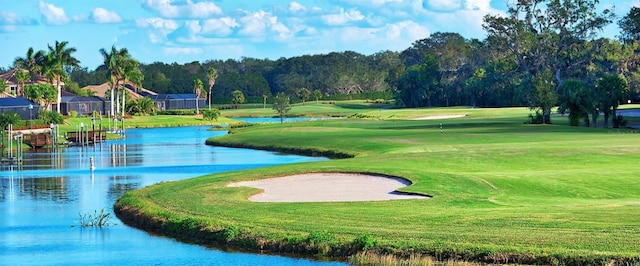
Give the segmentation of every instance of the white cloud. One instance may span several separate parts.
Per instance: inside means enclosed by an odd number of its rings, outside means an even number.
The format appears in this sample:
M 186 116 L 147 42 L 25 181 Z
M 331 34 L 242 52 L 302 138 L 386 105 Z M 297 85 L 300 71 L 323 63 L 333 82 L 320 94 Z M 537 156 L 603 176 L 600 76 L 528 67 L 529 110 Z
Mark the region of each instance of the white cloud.
M 427 0 L 426 3 L 429 9 L 431 9 L 437 11 L 448 11 L 457 10 L 461 8 L 461 0 Z
M 122 19 L 117 13 L 109 11 L 103 8 L 95 8 L 92 12 L 90 18 L 91 16 L 92 21 L 98 23 L 117 23 L 122 22 Z
M 63 25 L 69 23 L 70 20 L 63 9 L 52 4 L 50 4 L 40 1 L 39 4 L 39 10 L 44 18 L 46 23 L 50 25 Z
M 193 55 L 202 54 L 203 50 L 201 48 L 185 47 L 163 47 L 163 52 L 168 55 Z
M 170 0 L 142 0 L 142 6 L 158 13 L 162 18 L 192 18 L 196 19 L 209 18 L 213 16 L 222 14 L 221 8 L 211 2 L 197 2 L 195 3 L 191 0 L 187 0 L 183 3 L 173 3 L 176 1 Z
M 148 18 L 144 19 L 140 19 L 136 20 L 136 25 L 140 28 L 151 28 L 155 29 L 168 30 L 172 31 L 178 28 L 178 24 L 173 20 L 166 19 L 160 18 Z
M 219 36 L 227 36 L 233 33 L 233 29 L 240 26 L 235 19 L 228 17 L 223 17 L 225 18 L 203 20 L 202 33 L 207 34 L 211 34 Z
M 339 25 L 345 25 L 351 22 L 355 22 L 363 20 L 365 17 L 361 13 L 361 12 L 355 9 L 352 9 L 346 12 L 343 8 L 340 8 L 339 13 L 330 14 L 321 16 L 322 20 L 328 25 L 336 26 Z
M 464 5 L 466 9 L 471 10 L 480 10 L 484 11 L 489 10 L 491 9 L 490 4 L 491 0 L 465 0 L 465 1 Z
M 239 33 L 243 35 L 254 37 L 263 38 L 266 36 L 274 36 L 278 39 L 285 39 L 291 36 L 290 30 L 283 24 L 279 22 L 277 17 L 268 12 L 263 11 L 259 11 L 254 13 L 247 13 L 244 17 L 240 18 L 240 23 L 242 28 L 240 29 Z
M 294 1 L 294 2 L 289 3 L 289 7 L 288 8 L 291 13 L 297 14 L 304 13 L 307 9 L 305 6 L 299 3 Z
M 36 25 L 37 21 L 36 20 L 25 17 L 21 17 L 21 16 L 15 13 L 11 12 L 6 12 L 0 11 L 0 25 L 10 26 L 21 25 Z
M 139 28 L 147 29 L 149 30 L 148 34 L 149 38 L 152 43 L 158 43 L 163 42 L 166 38 L 168 34 L 174 31 L 180 27 L 174 20 L 165 19 L 161 18 L 148 18 L 144 19 L 136 19 L 136 26 Z

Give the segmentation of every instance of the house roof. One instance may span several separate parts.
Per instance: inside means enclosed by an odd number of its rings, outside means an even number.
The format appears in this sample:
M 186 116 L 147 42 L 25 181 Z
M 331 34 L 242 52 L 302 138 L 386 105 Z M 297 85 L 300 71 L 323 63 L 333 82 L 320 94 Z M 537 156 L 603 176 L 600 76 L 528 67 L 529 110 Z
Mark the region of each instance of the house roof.
M 18 97 L 14 98 L 8 97 L 10 98 L 0 98 L 0 107 L 25 107 L 31 105 L 37 106 L 38 105 L 22 97 Z
M 127 93 L 134 99 L 141 98 L 147 95 L 158 95 L 154 92 L 140 87 L 138 87 L 138 93 L 135 92 L 135 88 L 134 83 L 128 82 L 125 86 Z M 99 85 L 92 85 L 86 86 L 82 89 L 87 89 L 95 91 L 97 96 L 103 97 L 107 97 L 106 93 L 112 88 L 107 82 Z
M 62 97 L 61 98 L 61 102 L 65 103 L 78 102 L 104 102 L 106 101 L 104 98 L 96 96 L 64 96 Z
M 182 100 L 187 99 L 192 100 L 196 98 L 195 95 L 196 94 L 158 94 L 156 95 L 151 95 L 147 96 L 155 101 L 160 100 Z
M 17 79 L 16 81 L 15 75 L 18 71 L 27 72 L 29 72 L 27 70 L 23 69 L 14 68 L 0 75 L 0 79 L 4 79 L 8 81 L 8 84 L 13 85 L 14 85 L 18 84 Z M 48 79 L 44 77 L 37 75 L 36 76 L 36 81 L 32 83 L 41 84 L 50 84 Z M 59 85 L 64 86 L 64 82 L 61 81 Z M 27 84 L 31 84 L 31 82 L 27 82 Z

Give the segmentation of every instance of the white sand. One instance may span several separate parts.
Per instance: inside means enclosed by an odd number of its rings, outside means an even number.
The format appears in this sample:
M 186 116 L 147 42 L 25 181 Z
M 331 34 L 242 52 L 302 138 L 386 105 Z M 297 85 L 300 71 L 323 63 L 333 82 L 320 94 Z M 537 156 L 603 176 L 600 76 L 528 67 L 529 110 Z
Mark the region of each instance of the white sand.
M 359 174 L 341 173 L 311 173 L 252 181 L 247 181 L 232 183 L 227 186 L 232 187 L 238 187 L 242 186 L 262 189 L 262 192 L 248 198 L 250 201 L 259 202 L 338 202 L 361 201 L 379 201 L 401 199 L 425 199 L 430 197 L 418 195 L 409 195 L 396 192 L 396 189 L 407 186 L 411 183 L 403 179 L 380 176 Z
M 458 115 L 446 115 L 428 116 L 411 119 L 414 120 L 431 120 L 446 119 L 459 118 L 468 116 L 465 114 L 462 114 Z

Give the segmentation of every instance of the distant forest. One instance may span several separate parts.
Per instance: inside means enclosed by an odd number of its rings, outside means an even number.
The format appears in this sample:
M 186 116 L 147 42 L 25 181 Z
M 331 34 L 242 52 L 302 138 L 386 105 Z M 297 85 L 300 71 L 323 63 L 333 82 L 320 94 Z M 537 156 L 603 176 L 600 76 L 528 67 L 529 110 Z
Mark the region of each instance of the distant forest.
M 401 52 L 383 51 L 370 55 L 350 51 L 282 58 L 276 60 L 248 58 L 172 64 L 157 62 L 138 66 L 144 75 L 143 87 L 159 93 L 192 93 L 195 79 L 207 80 L 207 69 L 216 68 L 218 73 L 213 90 L 213 102 L 229 104 L 233 90 L 241 90 L 249 102 L 261 102 L 264 96 L 273 96 L 280 92 L 293 96 L 302 88 L 321 91 L 324 99 L 346 98 L 395 99 L 397 105 L 406 107 L 459 106 L 497 107 L 504 106 L 528 106 L 539 110 L 547 123 L 553 106 L 559 106 L 561 111 L 573 114 L 576 121 L 605 112 L 605 121 L 620 103 L 639 100 L 640 76 L 640 9 L 634 7 L 617 22 L 621 29 L 618 39 L 596 38 L 605 26 L 615 22 L 616 16 L 609 10 L 597 11 L 597 0 L 534 0 L 520 1 L 510 6 L 506 16 L 485 16 L 483 26 L 488 36 L 484 40 L 466 39 L 457 33 L 438 32 L 416 42 Z M 75 68 L 70 71 L 71 87 L 100 84 L 106 81 L 107 68 L 100 67 L 94 70 Z

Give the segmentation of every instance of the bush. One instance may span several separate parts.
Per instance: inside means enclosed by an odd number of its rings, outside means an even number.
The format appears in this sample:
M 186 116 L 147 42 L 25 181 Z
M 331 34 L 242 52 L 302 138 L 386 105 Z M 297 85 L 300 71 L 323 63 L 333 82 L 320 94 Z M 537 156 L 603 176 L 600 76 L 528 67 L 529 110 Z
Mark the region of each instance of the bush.
M 237 237 L 239 234 L 239 230 L 237 226 L 232 225 L 223 229 L 222 232 L 223 237 L 226 241 L 230 241 Z
M 15 126 L 22 120 L 20 116 L 17 113 L 13 112 L 8 112 L 6 113 L 1 113 L 0 116 L 0 129 L 6 129 L 6 127 L 10 124 L 14 125 Z
M 62 124 L 64 123 L 64 119 L 61 114 L 58 113 L 54 111 L 51 111 L 41 110 L 39 114 L 40 119 L 44 121 L 45 124 Z
M 623 128 L 627 126 L 627 122 L 629 122 L 621 115 L 617 115 L 617 116 L 613 118 L 613 128 Z
M 214 109 L 209 109 L 211 110 L 205 109 L 203 112 L 203 119 L 208 120 L 210 121 L 215 120 L 217 121 L 219 116 L 220 116 L 220 110 L 213 108 Z
M 157 114 L 160 115 L 195 115 L 195 110 L 189 109 L 183 109 L 179 110 L 166 110 L 158 111 Z
M 359 235 L 354 239 L 352 244 L 353 244 L 354 249 L 361 251 L 366 251 L 376 246 L 377 242 L 372 236 L 368 235 Z
M 529 114 L 529 120 L 524 124 L 543 124 L 544 120 L 543 114 L 538 110 L 536 110 L 535 114 Z
M 71 118 L 76 118 L 78 115 L 77 111 L 73 110 L 74 111 L 70 111 L 69 116 Z

